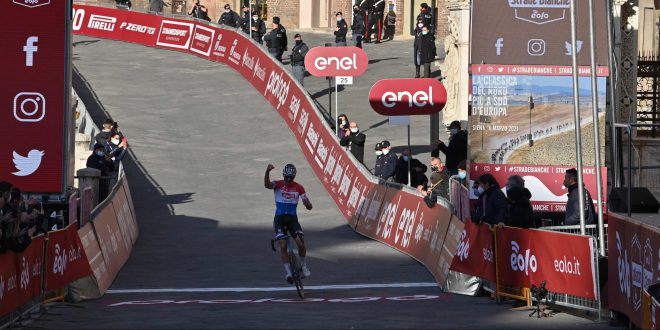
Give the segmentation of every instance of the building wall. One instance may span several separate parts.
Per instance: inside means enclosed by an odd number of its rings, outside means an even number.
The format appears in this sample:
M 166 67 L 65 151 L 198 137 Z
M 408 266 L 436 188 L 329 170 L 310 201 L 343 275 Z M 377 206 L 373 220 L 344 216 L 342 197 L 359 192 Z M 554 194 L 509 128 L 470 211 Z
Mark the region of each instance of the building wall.
M 300 15 L 299 10 L 299 0 L 267 0 L 268 8 L 268 18 L 269 24 L 273 16 L 280 16 L 281 23 L 286 27 L 288 31 L 292 31 L 294 29 L 299 27 L 299 19 Z M 312 1 L 310 0 L 301 0 L 304 1 Z

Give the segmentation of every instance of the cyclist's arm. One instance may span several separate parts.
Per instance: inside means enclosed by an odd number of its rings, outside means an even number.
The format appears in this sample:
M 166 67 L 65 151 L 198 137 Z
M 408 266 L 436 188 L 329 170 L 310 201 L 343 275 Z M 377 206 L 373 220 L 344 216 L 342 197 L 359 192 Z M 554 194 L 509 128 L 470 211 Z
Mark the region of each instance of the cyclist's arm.
M 272 189 L 274 188 L 274 184 L 271 182 L 270 177 L 270 171 L 275 168 L 274 167 L 273 165 L 269 164 L 267 167 L 264 178 L 264 187 L 267 189 Z
M 308 210 L 312 210 L 313 206 L 311 202 L 305 193 L 301 197 L 303 204 L 306 208 Z

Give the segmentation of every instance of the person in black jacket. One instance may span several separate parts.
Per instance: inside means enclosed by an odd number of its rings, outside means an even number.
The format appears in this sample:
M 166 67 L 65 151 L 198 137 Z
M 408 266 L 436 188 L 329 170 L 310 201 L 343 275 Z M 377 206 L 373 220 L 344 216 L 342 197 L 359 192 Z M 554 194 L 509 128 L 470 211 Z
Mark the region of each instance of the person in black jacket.
M 251 15 L 249 6 L 242 6 L 241 11 L 241 15 L 240 20 L 238 23 L 239 27 L 243 33 L 248 34 L 249 34 L 250 30 L 250 20 Z
M 436 51 L 435 40 L 434 36 L 430 34 L 428 26 L 423 26 L 420 35 L 416 35 L 414 45 L 414 57 L 416 72 L 415 78 L 419 78 L 420 74 L 420 67 L 424 66 L 424 78 L 431 78 L 431 63 L 435 61 Z
M 435 35 L 435 27 L 431 8 L 429 7 L 427 3 L 422 3 L 420 6 L 420 13 L 417 17 L 417 20 L 421 19 L 424 25 L 428 27 L 429 27 L 430 34 Z
M 238 27 L 238 26 L 241 21 L 241 17 L 235 11 L 231 10 L 231 8 L 229 4 L 225 4 L 224 7 L 224 12 L 221 16 L 218 22 L 218 24 L 229 26 L 234 28 Z
M 280 24 L 280 17 L 274 16 L 272 22 L 272 30 L 264 37 L 264 41 L 266 41 L 266 45 L 270 54 L 275 57 L 278 61 L 282 62 L 282 56 L 284 51 L 287 50 L 287 39 L 286 30 L 283 25 Z
M 422 163 L 418 159 L 412 158 L 410 150 L 406 148 L 403 151 L 397 162 L 394 181 L 401 184 L 405 185 L 409 184 L 408 179 L 409 163 L 410 165 L 410 176 L 411 180 L 410 185 L 412 187 L 418 187 L 418 186 L 426 183 L 428 179 L 424 173 L 427 171 L 427 166 Z
M 507 226 L 526 229 L 535 228 L 533 209 L 525 188 L 514 186 L 507 189 L 507 196 L 509 203 L 509 216 L 505 223 Z
M 244 32 L 247 34 L 251 24 L 251 38 L 260 44 L 263 44 L 263 37 L 266 33 L 266 29 L 265 22 L 260 19 L 257 11 L 252 11 L 251 22 L 247 21 L 243 22 L 244 28 Z
M 336 46 L 347 46 L 346 35 L 347 35 L 348 27 L 347 23 L 344 18 L 343 20 L 343 15 L 341 11 L 339 11 L 336 15 L 337 24 L 334 32 L 335 38 L 335 42 Z
M 371 19 L 373 0 L 357 0 L 355 5 L 358 5 L 362 14 L 364 18 L 364 24 L 365 28 L 363 32 L 363 41 L 369 44 L 372 32 L 371 27 Z
M 308 46 L 304 43 L 302 39 L 300 34 L 296 34 L 294 38 L 295 38 L 295 45 L 292 49 L 291 54 L 291 58 L 292 72 L 295 78 L 299 81 L 301 85 L 304 85 L 303 82 L 305 74 L 305 65 L 304 63 L 306 55 L 309 50 Z
M 398 160 L 396 154 L 393 152 L 391 152 L 391 146 L 389 141 L 386 140 L 381 142 L 381 150 L 383 155 L 377 159 L 376 169 L 375 167 L 374 175 L 384 180 L 389 180 L 394 177 L 396 166 Z
M 193 6 L 191 10 L 188 14 L 194 18 L 196 18 L 205 20 L 210 21 L 210 19 L 208 15 L 208 9 L 203 5 L 201 5 L 199 0 L 194 0 L 194 2 Z
M 97 143 L 94 147 L 93 153 L 88 157 L 86 164 L 86 168 L 92 168 L 100 170 L 102 174 L 100 175 L 104 176 L 111 171 L 109 164 L 106 158 L 105 149 L 105 145 Z
M 577 169 L 574 168 L 566 170 L 563 184 L 568 190 L 568 198 L 566 206 L 565 217 L 563 225 L 580 225 L 580 212 L 578 184 L 578 174 Z M 583 185 L 584 197 L 584 210 L 585 224 L 594 224 L 597 218 L 593 201 L 588 190 Z
M 348 117 L 344 114 L 340 114 L 337 118 L 336 130 L 336 134 L 339 140 L 341 140 L 345 135 L 346 130 L 350 130 L 350 123 Z
M 347 147 L 359 162 L 363 164 L 364 154 L 364 148 L 366 137 L 363 133 L 359 131 L 359 128 L 356 122 L 351 122 L 348 130 L 345 130 L 345 135 L 340 141 L 340 145 Z
M 376 43 L 380 43 L 383 31 L 383 20 L 385 8 L 385 0 L 375 0 L 372 6 L 370 22 L 371 22 L 371 33 L 376 32 Z
M 458 171 L 457 167 L 460 162 L 467 159 L 467 146 L 468 140 L 467 133 L 461 129 L 461 123 L 458 121 L 453 121 L 449 127 L 450 132 L 449 145 L 447 145 L 442 141 L 437 141 L 433 146 L 431 153 L 431 157 L 439 157 L 439 152 L 442 151 L 446 156 L 446 165 L 449 171 L 450 175 L 456 175 Z
M 362 49 L 362 42 L 363 36 L 365 29 L 365 20 L 364 15 L 357 3 L 353 8 L 353 17 L 351 26 L 352 36 L 352 40 L 355 46 Z
M 431 161 L 431 171 L 430 180 L 421 185 L 417 186 L 417 189 L 424 198 L 424 200 L 428 207 L 431 208 L 437 203 L 437 198 L 440 197 L 448 198 L 449 194 L 449 177 L 447 173 L 446 168 L 442 163 L 440 159 L 434 156 Z
M 498 183 L 494 177 L 491 174 L 487 173 L 480 176 L 477 181 L 479 185 L 478 189 L 480 193 L 472 218 L 475 223 L 479 223 L 484 222 L 491 225 L 499 225 L 500 223 L 504 224 L 507 220 L 508 214 L 508 205 L 507 200 Z

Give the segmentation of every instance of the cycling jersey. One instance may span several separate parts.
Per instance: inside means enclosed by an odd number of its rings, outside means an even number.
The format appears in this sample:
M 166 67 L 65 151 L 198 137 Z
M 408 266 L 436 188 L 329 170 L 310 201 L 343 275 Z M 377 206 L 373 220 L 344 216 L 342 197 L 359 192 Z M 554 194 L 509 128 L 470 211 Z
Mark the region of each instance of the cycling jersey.
M 307 198 L 303 186 L 295 182 L 287 186 L 284 180 L 272 181 L 275 198 L 276 210 L 274 215 L 281 215 L 285 214 L 290 215 L 297 215 L 297 207 L 299 198 L 306 200 Z

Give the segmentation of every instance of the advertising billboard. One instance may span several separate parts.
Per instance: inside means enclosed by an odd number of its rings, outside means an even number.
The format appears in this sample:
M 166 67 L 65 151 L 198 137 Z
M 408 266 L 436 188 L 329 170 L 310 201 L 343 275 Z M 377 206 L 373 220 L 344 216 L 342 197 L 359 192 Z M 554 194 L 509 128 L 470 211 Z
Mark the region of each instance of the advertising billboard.
M 66 107 L 69 101 L 66 95 L 70 95 L 69 81 L 68 48 L 70 30 L 68 26 L 68 18 L 70 11 L 70 1 L 24 0 L 14 0 L 3 7 L 4 16 L 21 18 L 0 20 L 0 26 L 5 36 L 0 39 L 0 49 L 3 49 L 3 60 L 4 68 L 1 80 L 3 87 L 0 91 L 0 102 L 5 110 L 0 113 L 0 181 L 7 181 L 27 192 L 57 193 L 63 191 L 65 171 L 65 133 L 68 127 L 66 122 L 67 114 Z

